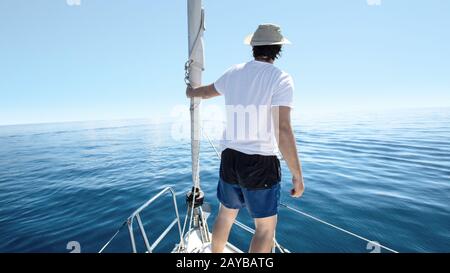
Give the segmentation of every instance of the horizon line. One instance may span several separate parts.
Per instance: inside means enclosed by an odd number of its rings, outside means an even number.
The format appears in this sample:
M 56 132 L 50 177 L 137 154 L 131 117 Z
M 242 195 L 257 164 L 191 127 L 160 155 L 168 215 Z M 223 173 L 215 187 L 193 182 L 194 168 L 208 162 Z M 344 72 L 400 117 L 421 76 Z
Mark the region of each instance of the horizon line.
M 156 117 L 158 118 L 146 117 L 128 117 L 120 118 L 102 119 L 68 120 L 54 121 L 30 122 L 25 122 L 0 124 L 0 127 L 19 126 L 46 125 L 56 124 L 85 123 L 115 122 L 136 121 L 146 121 L 146 123 L 155 124 L 163 124 L 172 122 L 177 119 L 172 117 L 168 116 L 166 118 Z M 395 111 L 419 110 L 446 109 L 450 109 L 450 106 L 424 106 L 422 107 L 399 107 L 395 108 L 375 109 L 360 109 L 338 110 L 337 109 L 326 112 L 308 111 L 301 114 L 296 114 L 292 115 L 292 121 L 298 121 L 306 116 L 309 118 L 312 116 L 324 116 L 340 114 L 339 115 L 347 114 L 360 113 L 371 114 Z M 209 119 L 202 119 L 202 121 L 206 121 Z

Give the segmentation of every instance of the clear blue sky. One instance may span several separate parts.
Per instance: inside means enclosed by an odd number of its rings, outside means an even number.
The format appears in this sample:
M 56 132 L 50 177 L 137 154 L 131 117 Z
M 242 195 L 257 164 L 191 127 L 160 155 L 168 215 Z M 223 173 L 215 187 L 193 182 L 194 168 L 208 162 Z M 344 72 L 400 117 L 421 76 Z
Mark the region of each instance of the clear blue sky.
M 59 121 L 165 117 L 175 105 L 188 103 L 184 96 L 183 65 L 187 57 L 187 43 L 186 4 L 184 0 L 82 0 L 79 6 L 68 5 L 65 0 L 0 0 L 0 124 L 30 123 Z M 293 75 L 296 83 L 295 105 L 297 114 L 318 111 L 450 106 L 450 0 L 381 0 L 381 5 L 369 6 L 366 0 L 292 0 L 288 1 L 250 0 L 203 0 L 206 11 L 206 70 L 204 76 L 205 84 L 213 81 L 232 64 L 247 61 L 251 58 L 250 49 L 242 43 L 244 37 L 255 29 L 259 23 L 272 22 L 281 25 L 284 33 L 294 44 L 285 48 L 284 56 L 276 65 Z M 216 99 L 209 103 L 222 104 L 221 99 Z

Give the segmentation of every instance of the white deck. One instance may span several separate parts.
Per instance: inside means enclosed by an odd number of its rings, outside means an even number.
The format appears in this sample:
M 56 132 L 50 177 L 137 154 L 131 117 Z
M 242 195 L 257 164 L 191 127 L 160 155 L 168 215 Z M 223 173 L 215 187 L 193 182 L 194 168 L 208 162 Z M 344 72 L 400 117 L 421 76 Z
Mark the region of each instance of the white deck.
M 211 253 L 211 244 L 209 243 L 203 243 L 201 239 L 200 231 L 197 229 L 193 229 L 187 233 L 185 237 L 185 241 L 187 242 L 186 246 L 186 253 Z M 225 245 L 224 253 L 243 253 L 241 250 L 229 243 L 227 243 L 226 247 Z M 176 252 L 175 249 L 171 252 Z

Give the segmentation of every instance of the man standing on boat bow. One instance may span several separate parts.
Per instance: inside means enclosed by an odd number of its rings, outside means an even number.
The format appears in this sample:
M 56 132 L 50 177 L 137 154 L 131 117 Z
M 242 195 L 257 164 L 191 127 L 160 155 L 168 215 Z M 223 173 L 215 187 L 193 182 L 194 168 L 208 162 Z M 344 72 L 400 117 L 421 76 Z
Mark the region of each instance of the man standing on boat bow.
M 280 151 L 292 175 L 293 188 L 291 190 L 291 197 L 300 197 L 304 191 L 304 183 L 294 135 L 291 126 L 291 109 L 293 105 L 294 84 L 291 76 L 273 65 L 274 61 L 280 56 L 282 45 L 291 43 L 281 34 L 280 27 L 272 24 L 261 24 L 253 35 L 246 36 L 245 43 L 252 46 L 254 60 L 249 62 L 232 66 L 216 81 L 212 84 L 193 89 L 188 87 L 186 91 L 187 97 L 201 97 L 205 99 L 223 95 L 225 99 L 227 118 L 227 125 L 221 141 L 221 154 L 220 177 L 217 188 L 217 196 L 221 204 L 212 233 L 212 251 L 219 253 L 224 250 L 231 228 L 240 209 L 246 207 L 255 222 L 255 232 L 248 252 L 270 252 L 273 245 L 280 197 L 280 187 L 281 175 L 280 162 L 276 155 Z

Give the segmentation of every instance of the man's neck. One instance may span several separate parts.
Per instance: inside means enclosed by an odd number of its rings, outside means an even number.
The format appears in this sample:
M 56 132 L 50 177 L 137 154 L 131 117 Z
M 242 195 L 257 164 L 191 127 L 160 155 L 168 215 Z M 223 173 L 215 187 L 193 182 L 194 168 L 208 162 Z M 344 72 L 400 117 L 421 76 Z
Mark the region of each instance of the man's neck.
M 264 62 L 272 64 L 274 63 L 274 60 L 270 58 L 264 57 L 256 57 L 255 60 L 257 61 Z

